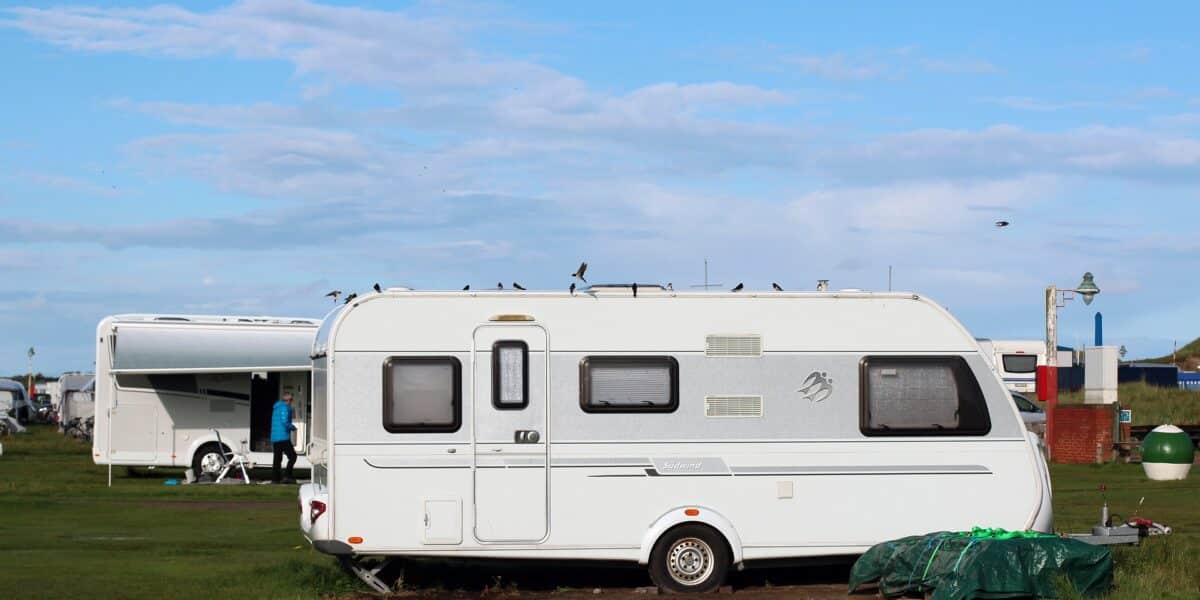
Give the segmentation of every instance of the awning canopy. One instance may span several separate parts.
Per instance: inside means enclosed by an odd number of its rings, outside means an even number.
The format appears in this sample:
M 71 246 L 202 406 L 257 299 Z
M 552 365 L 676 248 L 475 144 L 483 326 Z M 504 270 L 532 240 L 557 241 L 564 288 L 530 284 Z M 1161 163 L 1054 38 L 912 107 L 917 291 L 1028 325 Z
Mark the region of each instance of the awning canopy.
M 115 325 L 112 371 L 116 373 L 186 373 L 264 371 L 295 371 L 312 369 L 310 355 L 317 326 L 296 324 L 280 325 L 255 324 L 251 325 L 234 324 L 219 326 L 209 324 L 159 323 L 119 323 Z

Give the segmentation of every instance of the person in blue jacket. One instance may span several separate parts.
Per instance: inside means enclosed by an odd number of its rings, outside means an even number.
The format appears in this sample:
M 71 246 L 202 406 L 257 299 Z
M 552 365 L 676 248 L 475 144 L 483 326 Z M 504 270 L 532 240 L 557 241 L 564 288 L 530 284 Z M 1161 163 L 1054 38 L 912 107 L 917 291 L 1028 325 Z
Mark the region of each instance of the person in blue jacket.
M 272 483 L 281 483 L 280 472 L 282 455 L 286 454 L 288 458 L 286 477 L 282 479 L 282 483 L 297 483 L 293 477 L 293 468 L 297 458 L 291 439 L 291 432 L 297 429 L 292 422 L 293 416 L 293 410 L 291 405 L 294 396 L 290 393 L 284 393 L 281 399 L 274 404 L 271 422 L 271 434 L 270 438 L 273 446 L 273 462 Z

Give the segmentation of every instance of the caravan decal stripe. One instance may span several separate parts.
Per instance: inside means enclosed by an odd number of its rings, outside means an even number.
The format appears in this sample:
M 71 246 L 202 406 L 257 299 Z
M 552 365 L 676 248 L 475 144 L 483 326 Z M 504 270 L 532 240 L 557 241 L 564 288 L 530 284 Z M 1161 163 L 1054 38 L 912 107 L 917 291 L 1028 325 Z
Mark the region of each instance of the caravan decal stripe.
M 747 467 L 732 467 L 733 474 L 740 476 L 794 475 L 800 476 L 821 475 L 888 475 L 911 474 L 991 474 L 990 469 L 982 465 L 886 465 L 874 466 L 826 466 L 780 467 L 751 466 Z

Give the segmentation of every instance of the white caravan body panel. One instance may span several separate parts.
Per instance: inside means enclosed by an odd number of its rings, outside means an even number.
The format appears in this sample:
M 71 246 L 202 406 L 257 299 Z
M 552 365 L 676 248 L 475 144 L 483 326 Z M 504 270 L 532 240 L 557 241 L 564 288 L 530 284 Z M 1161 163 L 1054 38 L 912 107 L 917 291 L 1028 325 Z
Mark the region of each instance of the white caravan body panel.
M 874 543 L 906 535 L 984 525 L 1017 530 L 1050 528 L 1049 482 L 1007 391 L 973 337 L 941 306 L 912 293 L 680 293 L 642 289 L 636 298 L 629 293 L 440 292 L 384 291 L 336 308 L 323 322 L 314 347 L 313 484 L 301 491 L 302 503 L 323 502 L 325 512 L 311 521 L 311 504 L 304 504 L 301 527 L 317 548 L 334 554 L 401 555 L 646 561 L 660 533 L 691 520 L 709 525 L 725 537 L 735 561 L 861 553 Z M 912 377 L 954 363 L 954 390 L 973 390 L 972 416 L 920 427 L 903 436 L 880 421 L 931 411 L 919 402 L 888 417 L 883 390 L 869 400 L 864 385 L 886 390 L 893 377 Z M 439 405 L 440 381 L 447 381 L 446 415 L 430 413 L 398 428 L 394 412 Z M 523 343 L 524 362 L 505 362 L 498 341 Z M 500 405 L 521 386 L 508 385 L 519 376 L 524 386 L 524 406 Z M 987 419 L 986 427 L 966 429 L 967 419 Z M 424 369 L 443 374 L 419 384 Z
M 104 465 L 191 467 L 198 453 L 216 443 L 217 432 L 228 450 L 245 450 L 256 464 L 270 464 L 272 457 L 269 439 L 271 405 L 285 392 L 294 393 L 297 466 L 307 469 L 307 411 L 310 397 L 311 347 L 317 327 L 316 320 L 255 317 L 148 315 L 121 315 L 104 318 L 98 326 L 95 394 L 94 462 Z

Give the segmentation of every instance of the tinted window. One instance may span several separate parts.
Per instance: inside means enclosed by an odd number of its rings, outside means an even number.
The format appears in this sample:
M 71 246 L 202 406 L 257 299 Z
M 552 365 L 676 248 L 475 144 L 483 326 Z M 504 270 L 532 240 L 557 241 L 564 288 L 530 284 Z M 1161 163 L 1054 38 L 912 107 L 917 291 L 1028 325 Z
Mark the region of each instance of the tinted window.
M 1032 373 L 1036 372 L 1037 362 L 1037 355 L 1027 354 L 1005 354 L 1002 357 L 1004 371 L 1011 373 Z
M 986 406 L 977 381 L 961 357 L 869 357 L 862 361 L 862 399 L 861 430 L 868 435 L 983 435 L 991 428 Z
M 651 357 L 587 357 L 580 362 L 581 407 L 588 412 L 673 412 L 678 405 L 678 363 L 673 357 L 655 356 Z
M 461 365 L 459 360 L 453 357 L 393 357 L 384 364 L 384 374 L 383 425 L 388 432 L 456 432 L 461 424 Z

